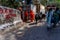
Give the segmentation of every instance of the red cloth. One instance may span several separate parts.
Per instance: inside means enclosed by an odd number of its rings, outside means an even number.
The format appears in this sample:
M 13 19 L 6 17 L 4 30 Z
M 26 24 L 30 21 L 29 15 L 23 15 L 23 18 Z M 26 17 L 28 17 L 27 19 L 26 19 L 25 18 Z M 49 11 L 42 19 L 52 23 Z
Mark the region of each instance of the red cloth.
M 31 9 L 30 12 L 30 18 L 31 22 L 34 20 L 35 16 L 33 11 Z

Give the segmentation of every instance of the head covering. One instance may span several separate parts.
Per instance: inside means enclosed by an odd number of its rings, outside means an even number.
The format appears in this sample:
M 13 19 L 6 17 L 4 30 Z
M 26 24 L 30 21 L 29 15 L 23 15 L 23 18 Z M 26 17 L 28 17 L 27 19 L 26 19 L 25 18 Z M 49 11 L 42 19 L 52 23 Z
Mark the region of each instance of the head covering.
M 51 8 L 48 10 L 51 11 L 53 9 Z

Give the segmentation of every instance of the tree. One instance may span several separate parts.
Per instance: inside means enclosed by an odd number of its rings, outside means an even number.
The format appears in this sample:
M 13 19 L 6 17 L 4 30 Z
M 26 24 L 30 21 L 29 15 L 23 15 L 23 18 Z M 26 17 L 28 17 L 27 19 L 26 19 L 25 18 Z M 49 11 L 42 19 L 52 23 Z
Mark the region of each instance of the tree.
M 46 5 L 47 4 L 47 0 L 42 0 L 40 2 L 42 5 Z
M 8 7 L 15 8 L 17 8 L 19 4 L 20 3 L 14 0 L 8 0 Z
M 1 5 L 3 6 L 12 7 L 10 8 L 15 8 L 15 9 L 19 6 L 19 2 L 18 2 L 15 0 L 1 0 Z

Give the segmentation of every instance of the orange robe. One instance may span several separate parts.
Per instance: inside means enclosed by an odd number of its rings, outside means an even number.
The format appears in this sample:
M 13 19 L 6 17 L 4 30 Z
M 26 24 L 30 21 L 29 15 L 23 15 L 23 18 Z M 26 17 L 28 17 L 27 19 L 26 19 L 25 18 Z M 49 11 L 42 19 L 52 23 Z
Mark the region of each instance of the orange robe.
M 32 23 L 35 18 L 35 15 L 33 11 L 31 9 L 30 12 L 30 19 Z
M 28 12 L 27 10 L 24 14 L 24 21 L 26 22 L 28 19 Z

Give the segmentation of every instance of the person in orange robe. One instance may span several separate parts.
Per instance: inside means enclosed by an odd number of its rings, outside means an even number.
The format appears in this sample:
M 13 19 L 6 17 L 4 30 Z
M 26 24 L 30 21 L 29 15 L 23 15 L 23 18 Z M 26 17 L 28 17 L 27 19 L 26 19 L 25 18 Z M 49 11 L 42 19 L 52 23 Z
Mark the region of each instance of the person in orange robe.
M 31 9 L 30 11 L 30 18 L 31 22 L 33 22 L 35 18 L 35 15 L 33 11 Z
M 28 11 L 25 11 L 24 16 L 24 22 L 27 22 L 28 18 Z

